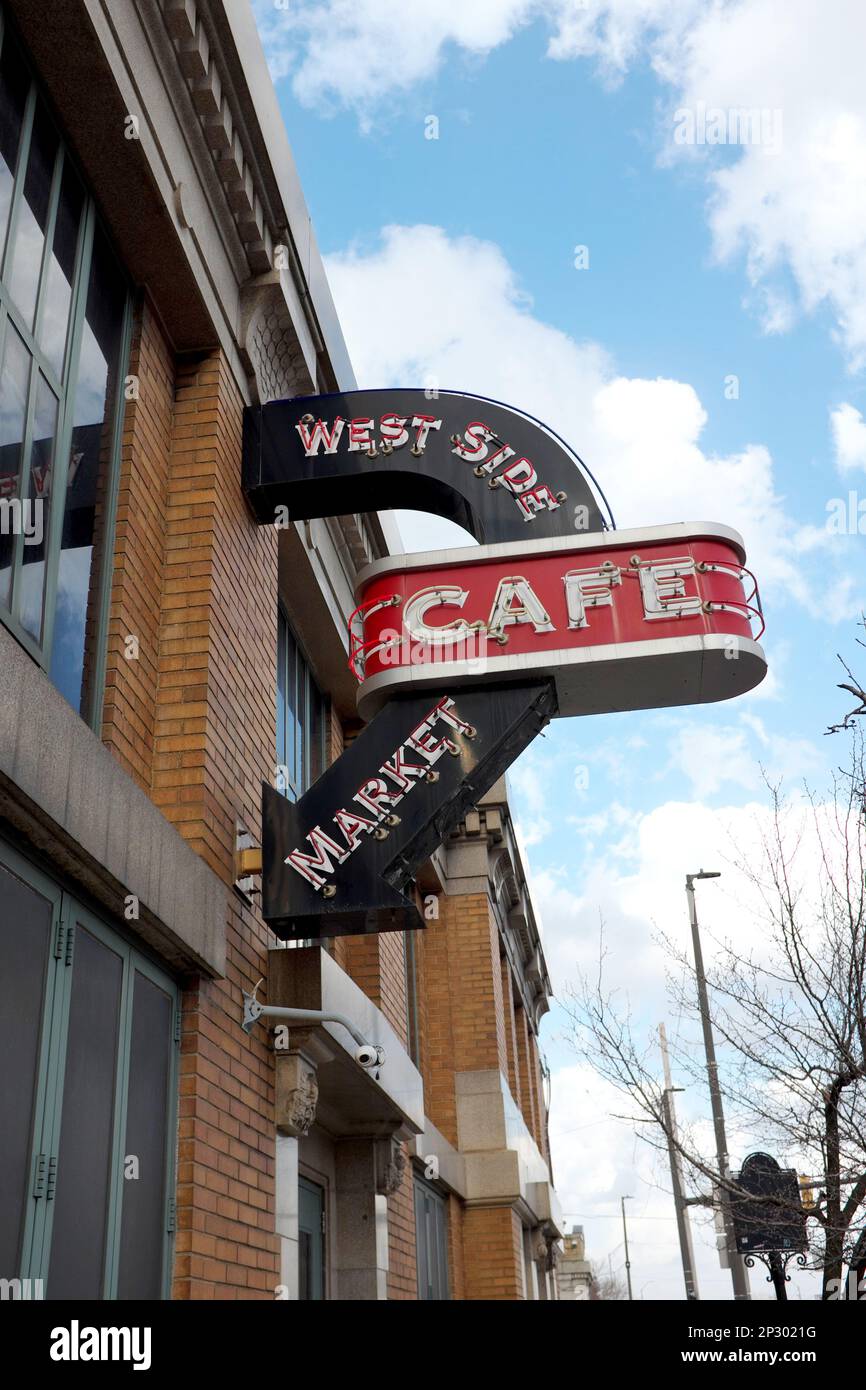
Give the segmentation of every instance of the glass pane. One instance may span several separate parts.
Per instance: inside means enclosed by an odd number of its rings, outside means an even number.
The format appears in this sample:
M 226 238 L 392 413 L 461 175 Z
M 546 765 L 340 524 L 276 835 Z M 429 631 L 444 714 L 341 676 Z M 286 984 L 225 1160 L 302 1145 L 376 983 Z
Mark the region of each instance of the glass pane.
M 299 1207 L 299 1300 L 323 1300 L 325 1296 L 324 1234 L 323 1232 L 324 1189 L 301 1176 L 298 1187 Z
M 166 1218 L 166 1152 L 173 1008 L 168 995 L 138 971 L 135 976 L 124 1163 L 129 1166 L 132 1156 L 137 1160 L 136 1176 L 124 1176 L 122 1204 L 121 1244 L 117 1298 L 157 1300 L 162 1297 L 162 1271 Z
M 93 255 L 75 399 L 72 436 L 58 574 L 55 619 L 50 671 L 52 680 L 72 706 L 81 712 L 88 675 L 86 655 L 92 648 L 96 622 L 97 568 L 92 561 L 100 549 L 105 490 L 111 461 L 112 409 L 118 369 L 126 289 L 120 271 L 100 229 L 94 233 Z
M 426 1217 L 426 1203 L 424 1191 L 416 1182 L 415 1189 L 416 1253 L 417 1275 L 417 1288 L 419 1300 L 428 1300 L 430 1296 L 429 1281 Z
M 0 255 L 3 248 L 11 203 L 23 113 L 29 86 L 29 78 L 16 43 L 8 33 L 3 38 L 2 54 L 0 58 Z
M 299 1234 L 298 1252 L 299 1266 L 299 1301 L 308 1301 L 313 1299 L 312 1286 L 312 1240 L 309 1232 L 301 1230 Z
M 4 869 L 0 870 L 0 1056 L 15 1063 L 0 1066 L 0 1111 L 3 1133 L 0 1156 L 0 1269 L 4 1277 L 18 1277 L 24 1224 L 29 1201 L 30 1161 L 45 985 L 51 938 L 51 903 Z
M 288 793 L 293 799 L 296 794 L 298 779 L 298 772 L 296 755 L 297 741 L 297 707 L 296 686 L 298 657 L 296 644 L 292 633 L 286 624 L 285 731 L 285 761 L 288 771 L 289 788 Z
M 30 505 L 26 518 L 22 555 L 20 602 L 20 622 L 37 640 L 41 639 L 51 471 L 55 439 L 58 407 L 56 397 L 41 374 L 38 378 L 31 449 L 30 482 L 28 497 Z
M 84 198 L 83 187 L 68 159 L 64 167 L 54 232 L 52 250 L 46 273 L 46 282 L 39 329 L 39 341 L 59 378 L 62 374 L 65 355 L 76 250 Z
M 436 1210 L 437 1262 L 437 1298 L 444 1301 L 449 1299 L 448 1270 L 447 1232 L 447 1218 L 444 1200 L 440 1198 L 435 1203 Z
M 286 624 L 281 612 L 278 616 L 277 684 L 276 737 L 276 761 L 278 766 L 286 766 L 286 649 L 287 639 Z M 278 780 L 278 789 L 283 790 L 282 782 Z
M 2 366 L 0 370 L 0 500 L 17 499 L 19 491 L 20 456 L 23 438 L 30 364 L 30 357 L 20 336 L 7 319 Z M 10 604 L 11 570 L 14 543 L 12 534 L 14 514 L 3 508 L 0 512 L 0 603 L 8 608 Z
M 51 1299 L 95 1300 L 103 1296 L 104 1259 L 111 1161 L 122 959 L 78 923 L 75 930 L 73 973 L 66 1055 L 62 1116 L 47 1293 Z
M 40 100 L 36 108 L 23 192 L 14 239 L 10 287 L 13 298 L 29 327 L 33 325 L 54 165 L 58 146 L 58 140 L 43 104 Z
M 310 739 L 311 757 L 309 779 L 309 785 L 315 782 L 324 770 L 325 719 L 325 704 L 320 692 L 311 678 L 310 685 L 310 712 L 311 728 Z
M 449 1299 L 447 1248 L 447 1219 L 445 1205 L 442 1196 L 416 1179 L 415 1187 L 416 1249 L 419 1300 L 445 1300 Z
M 309 671 L 303 657 L 298 650 L 296 654 L 297 678 L 296 719 L 296 785 L 300 796 L 308 787 L 309 751 L 307 744 L 308 730 L 308 697 Z

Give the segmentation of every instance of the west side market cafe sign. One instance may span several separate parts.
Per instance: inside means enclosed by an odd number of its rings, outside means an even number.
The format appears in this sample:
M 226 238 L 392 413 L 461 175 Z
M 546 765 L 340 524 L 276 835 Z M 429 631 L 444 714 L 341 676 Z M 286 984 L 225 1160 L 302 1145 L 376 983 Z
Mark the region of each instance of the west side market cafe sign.
M 345 899 L 345 931 L 417 925 L 406 912 L 393 911 L 417 866 L 550 718 L 701 703 L 733 697 L 758 685 L 767 667 L 752 626 L 763 628 L 759 601 L 738 534 L 720 525 L 682 525 L 386 558 L 361 572 L 351 634 L 353 668 L 360 681 L 357 706 L 369 725 L 325 776 L 294 806 L 266 787 L 266 843 L 280 850 L 279 872 L 265 888 L 265 917 L 278 920 L 290 936 L 308 934 L 316 913 L 339 912 Z M 362 912 L 377 896 L 392 909 L 389 920 Z M 340 869 L 351 857 L 355 868 L 345 876 Z
M 357 708 L 367 719 L 395 693 L 550 676 L 555 681 L 559 717 L 716 701 L 744 693 L 762 680 L 767 666 L 752 626 L 763 628 L 756 586 L 745 566 L 744 546 L 736 532 L 719 525 L 675 526 L 390 557 L 368 566 L 358 578 L 358 606 L 352 625 L 352 664 L 360 683 Z

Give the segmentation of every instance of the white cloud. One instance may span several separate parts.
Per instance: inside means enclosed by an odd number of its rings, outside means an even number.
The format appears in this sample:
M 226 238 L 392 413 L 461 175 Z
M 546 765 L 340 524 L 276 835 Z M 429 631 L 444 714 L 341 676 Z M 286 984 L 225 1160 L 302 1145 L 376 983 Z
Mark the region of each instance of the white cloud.
M 328 272 L 351 355 L 361 385 L 399 385 L 435 381 L 444 389 L 463 389 L 512 402 L 550 424 L 581 452 L 607 492 L 620 527 L 689 520 L 721 521 L 740 530 L 763 589 L 777 588 L 817 607 L 831 578 L 821 568 L 806 583 L 797 549 L 797 529 L 777 493 L 771 456 L 763 444 L 747 443 L 734 454 L 717 456 L 704 452 L 699 441 L 708 416 L 691 384 L 663 379 L 639 380 L 618 376 L 609 354 L 599 344 L 578 341 L 534 316 L 531 303 L 498 246 L 470 237 L 450 237 L 439 227 L 420 225 L 385 227 L 379 244 L 370 250 L 355 248 L 327 259 Z M 424 548 L 440 543 L 428 519 L 414 530 Z M 388 304 L 387 332 L 370 330 L 382 313 Z
M 596 972 L 601 947 L 606 952 L 605 975 L 642 1014 L 658 1018 L 665 1017 L 664 957 L 653 937 L 657 926 L 676 931 L 686 925 L 683 877 L 703 866 L 726 870 L 725 894 L 750 895 L 737 861 L 736 845 L 756 843 L 755 824 L 767 815 L 761 803 L 752 800 L 742 807 L 728 806 L 714 810 L 695 801 L 669 802 L 643 815 L 636 813 L 618 841 L 603 844 L 587 859 L 582 859 L 579 843 L 569 863 L 538 870 L 530 861 L 530 885 L 535 909 L 543 930 L 544 948 L 555 994 L 561 998 L 580 973 Z M 708 896 L 708 930 L 725 919 L 723 914 L 709 911 L 724 895 L 715 889 Z M 519 796 L 516 809 L 522 814 Z
M 723 260 L 743 254 L 753 303 L 768 333 L 788 332 L 799 308 L 809 314 L 826 305 L 835 319 L 835 332 L 855 369 L 866 361 L 866 93 L 860 57 L 866 44 L 866 9 L 859 0 L 789 0 L 782 17 L 777 0 L 722 0 L 710 5 L 678 0 L 666 5 L 649 0 L 603 0 L 574 21 L 574 40 L 553 39 L 549 53 L 560 58 L 595 56 L 606 70 L 622 71 L 648 53 L 657 76 L 675 92 L 660 129 L 663 155 L 670 159 L 678 153 L 705 160 L 710 188 L 709 220 L 717 256 Z M 675 112 L 723 111 L 729 125 L 732 113 L 761 112 L 767 139 L 741 143 L 732 159 L 729 145 L 722 161 L 717 146 L 676 147 L 673 136 Z
M 434 76 L 453 50 L 478 61 L 533 20 L 549 30 L 548 57 L 557 60 L 592 59 L 605 79 L 618 79 L 646 56 L 671 97 L 659 129 L 663 159 L 681 155 L 704 160 L 711 193 L 709 220 L 716 254 L 721 260 L 743 255 L 752 303 L 767 333 L 788 332 L 799 309 L 811 313 L 825 305 L 834 317 L 835 333 L 855 368 L 866 360 L 866 94 L 861 59 L 866 43 L 866 7 L 858 0 L 789 0 L 781 17 L 778 0 L 599 0 L 591 5 L 575 0 L 443 0 L 435 6 L 415 6 L 409 19 L 403 0 L 299 0 L 280 10 L 269 0 L 256 0 L 256 14 L 275 77 L 290 75 L 299 100 L 328 110 L 348 105 L 368 127 L 376 110 Z M 674 144 L 675 114 L 700 108 L 728 113 L 758 111 L 769 115 L 775 137 L 768 143 L 744 143 L 720 160 L 717 146 L 688 147 Z
M 843 472 L 858 468 L 866 469 L 866 423 L 861 412 L 851 404 L 843 403 L 831 411 L 830 418 L 837 467 Z
M 660 39 L 655 58 L 657 72 L 676 86 L 679 106 L 761 109 L 781 113 L 782 137 L 776 149 L 759 144 L 744 145 L 736 159 L 709 174 L 713 196 L 709 218 L 716 250 L 722 259 L 744 252 L 749 282 L 768 291 L 766 327 L 778 331 L 790 323 L 789 280 L 792 276 L 801 307 L 809 313 L 826 304 L 834 315 L 837 334 L 855 367 L 866 353 L 866 94 L 859 60 L 866 38 L 866 10 L 858 0 L 838 0 L 830 6 L 820 0 L 790 0 L 782 21 L 776 0 L 739 0 L 703 10 L 683 45 Z
M 753 714 L 742 711 L 739 726 L 715 724 L 711 726 L 689 722 L 682 724 L 669 744 L 668 770 L 675 769 L 688 777 L 692 795 L 701 800 L 713 796 L 726 786 L 738 786 L 749 792 L 759 791 L 766 777 L 773 785 L 780 780 L 797 781 L 819 772 L 824 766 L 814 745 L 803 739 L 790 738 L 767 731 L 763 721 Z M 753 752 L 754 744 L 748 737 L 749 730 L 757 743 L 757 758 Z
M 585 0 L 549 0 L 543 7 L 554 28 L 548 47 L 548 55 L 555 59 L 595 58 L 605 77 L 614 80 L 623 75 L 641 54 L 650 35 L 664 35 L 668 43 L 685 35 L 689 25 L 705 6 L 698 0 L 595 0 L 591 5 Z
M 537 755 L 535 749 L 531 748 L 524 757 L 514 764 L 508 774 L 509 787 L 519 791 L 524 811 L 517 829 L 520 850 L 524 857 L 529 848 L 542 842 L 550 832 L 551 822 L 548 816 L 550 805 L 544 757 Z
M 355 109 L 367 124 L 372 110 L 393 95 L 410 92 L 436 72 L 451 46 L 461 49 L 468 55 L 483 56 L 509 39 L 538 8 L 537 0 L 441 0 L 434 5 L 406 5 L 405 0 L 293 0 L 289 6 L 277 8 L 271 0 L 255 0 L 256 17 L 275 80 L 291 74 L 294 92 L 303 104 L 328 110 L 343 106 Z
M 637 57 L 648 34 L 660 32 L 667 36 L 681 33 L 700 8 L 699 0 L 595 0 L 591 7 L 586 0 L 439 0 L 436 5 L 406 7 L 405 0 L 296 0 L 278 5 L 272 0 L 253 0 L 258 26 L 275 81 L 290 76 L 295 94 L 303 104 L 328 112 L 343 106 L 356 110 L 365 126 L 374 112 L 396 96 L 408 94 L 435 75 L 455 50 L 470 59 L 484 58 L 534 20 L 543 22 L 550 32 L 547 54 L 554 59 L 595 58 L 604 77 L 616 80 Z
M 546 845 L 544 866 L 531 852 L 527 865 L 533 904 L 543 931 L 544 948 L 555 995 L 561 999 L 579 975 L 595 973 L 602 941 L 606 955 L 605 975 L 643 1017 L 665 1018 L 664 955 L 654 937 L 657 928 L 686 942 L 685 875 L 702 868 L 722 870 L 720 882 L 703 885 L 701 917 L 707 932 L 706 954 L 710 960 L 713 936 L 751 950 L 762 938 L 767 921 L 766 904 L 751 878 L 761 865 L 762 839 L 770 830 L 769 800 L 747 746 L 737 744 L 733 756 L 756 771 L 754 792 L 747 784 L 743 805 L 731 799 L 714 809 L 693 796 L 667 801 L 645 813 L 632 809 L 630 817 L 613 814 L 606 838 L 596 841 L 591 829 L 569 828 L 569 839 Z M 817 835 L 805 811 L 804 793 L 799 783 L 803 761 L 811 757 L 808 748 L 776 746 L 773 734 L 764 730 L 770 756 L 782 765 L 787 757 L 792 769 L 783 782 L 791 801 L 782 821 L 790 851 L 801 844 L 792 876 L 802 883 L 798 891 L 811 901 L 821 887 L 813 866 L 821 861 Z M 838 838 L 829 810 L 822 811 L 828 843 Z M 518 823 L 524 811 L 519 788 L 513 802 Z M 817 782 L 820 769 L 810 760 L 809 773 Z
M 744 730 L 728 727 L 708 727 L 687 725 L 680 729 L 670 745 L 670 766 L 680 771 L 689 779 L 693 794 L 699 799 L 710 797 L 719 791 L 722 786 L 730 784 L 754 791 L 760 783 L 759 774 L 750 757 L 748 740 Z

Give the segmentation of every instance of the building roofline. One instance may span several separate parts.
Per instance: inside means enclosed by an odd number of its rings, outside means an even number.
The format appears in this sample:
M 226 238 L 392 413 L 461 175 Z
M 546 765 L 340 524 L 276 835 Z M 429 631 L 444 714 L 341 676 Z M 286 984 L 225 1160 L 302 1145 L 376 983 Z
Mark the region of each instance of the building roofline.
M 328 282 L 277 97 L 249 0 L 194 0 L 205 9 L 218 33 L 234 91 L 242 106 L 247 136 L 253 146 L 248 152 L 257 164 L 275 232 L 282 221 L 290 237 L 302 282 L 302 300 L 327 356 L 337 388 L 352 389 L 357 383 Z

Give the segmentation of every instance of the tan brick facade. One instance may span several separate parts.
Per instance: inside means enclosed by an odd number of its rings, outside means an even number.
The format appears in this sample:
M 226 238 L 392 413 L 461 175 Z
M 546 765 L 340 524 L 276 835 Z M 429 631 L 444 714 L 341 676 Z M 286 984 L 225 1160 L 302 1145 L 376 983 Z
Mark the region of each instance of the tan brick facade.
M 417 1032 L 420 1039 L 420 1066 L 424 1080 L 426 1109 L 431 1120 L 453 1146 L 459 1146 L 457 1074 L 495 1070 L 502 1074 L 538 1148 L 546 1155 L 546 1136 L 537 1045 L 521 1005 L 516 1005 L 510 963 L 500 954 L 499 935 L 488 894 L 470 893 L 439 897 L 437 914 L 415 938 L 418 1005 Z M 524 1298 L 522 1225 L 510 1205 L 465 1209 L 452 1198 L 449 1207 L 449 1254 L 453 1298 Z
M 176 362 L 152 310 L 145 301 L 138 318 L 131 368 L 138 376 L 138 398 L 129 402 L 125 420 L 120 519 L 116 544 L 104 740 L 175 827 L 227 884 L 232 882 L 236 821 L 260 834 L 260 782 L 272 774 L 275 740 L 276 536 L 249 519 L 237 484 L 242 401 L 219 352 Z M 175 1298 L 273 1297 L 279 1279 L 274 1225 L 273 1066 L 266 1035 L 244 1040 L 237 1030 L 242 990 L 266 973 L 268 935 L 257 913 L 231 898 L 226 980 L 199 979 L 184 994 L 181 1059 Z M 127 636 L 138 637 L 138 659 L 124 656 Z
M 468 1208 L 463 1217 L 465 1264 L 465 1298 L 471 1300 L 520 1300 L 525 1298 L 521 1273 L 523 1260 L 521 1222 L 514 1209 L 503 1207 Z
M 421 974 L 428 1019 L 425 1077 L 428 1115 L 455 1146 L 457 1142 L 454 1078 L 456 1073 L 493 1067 L 507 1073 L 506 1037 L 497 930 L 487 895 L 480 893 L 441 898 L 440 918 L 427 924 L 421 946 L 423 964 Z

